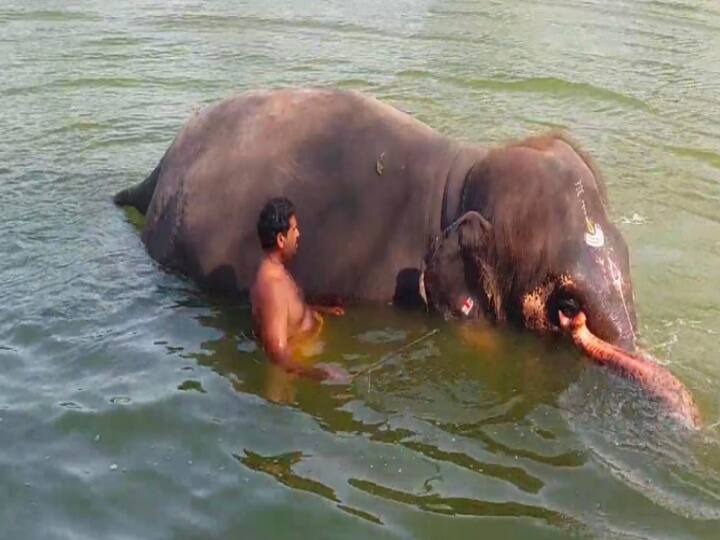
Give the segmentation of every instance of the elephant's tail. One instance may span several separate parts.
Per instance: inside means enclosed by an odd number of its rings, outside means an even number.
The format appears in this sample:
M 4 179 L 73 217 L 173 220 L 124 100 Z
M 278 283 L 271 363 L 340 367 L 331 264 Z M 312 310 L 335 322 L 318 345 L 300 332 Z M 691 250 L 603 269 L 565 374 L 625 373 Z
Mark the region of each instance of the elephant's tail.
M 151 174 L 142 182 L 134 186 L 124 189 L 116 194 L 113 199 L 114 203 L 119 206 L 132 206 L 145 215 L 153 196 L 158 179 L 160 175 L 162 159 Z

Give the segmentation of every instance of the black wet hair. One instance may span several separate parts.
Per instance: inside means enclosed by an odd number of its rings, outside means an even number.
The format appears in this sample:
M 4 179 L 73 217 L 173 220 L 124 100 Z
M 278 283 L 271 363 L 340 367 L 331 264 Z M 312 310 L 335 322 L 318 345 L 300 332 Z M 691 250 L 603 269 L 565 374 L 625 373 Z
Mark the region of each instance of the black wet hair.
M 287 234 L 290 227 L 290 219 L 295 213 L 295 207 L 291 201 L 284 197 L 277 197 L 269 200 L 265 205 L 260 213 L 257 224 L 257 230 L 261 245 L 264 250 L 269 250 L 276 247 L 276 242 L 277 234 Z

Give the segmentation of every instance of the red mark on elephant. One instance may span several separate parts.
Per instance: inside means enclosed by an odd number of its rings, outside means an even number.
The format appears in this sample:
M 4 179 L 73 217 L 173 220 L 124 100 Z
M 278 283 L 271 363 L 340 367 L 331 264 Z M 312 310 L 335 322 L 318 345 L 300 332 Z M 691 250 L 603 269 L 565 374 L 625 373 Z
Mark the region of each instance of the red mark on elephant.
M 461 309 L 462 313 L 466 316 L 468 316 L 474 306 L 474 302 L 472 298 L 468 297 L 467 297 L 463 303 Z

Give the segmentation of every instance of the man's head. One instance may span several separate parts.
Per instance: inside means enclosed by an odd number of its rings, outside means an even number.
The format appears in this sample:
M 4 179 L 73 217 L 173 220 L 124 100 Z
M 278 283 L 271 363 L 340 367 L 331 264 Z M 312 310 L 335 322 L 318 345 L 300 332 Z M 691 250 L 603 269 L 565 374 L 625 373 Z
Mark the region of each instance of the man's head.
M 284 261 L 289 262 L 295 255 L 298 248 L 300 233 L 293 203 L 284 197 L 277 197 L 268 201 L 263 208 L 258 219 L 257 228 L 258 234 L 262 248 L 267 252 L 278 251 Z

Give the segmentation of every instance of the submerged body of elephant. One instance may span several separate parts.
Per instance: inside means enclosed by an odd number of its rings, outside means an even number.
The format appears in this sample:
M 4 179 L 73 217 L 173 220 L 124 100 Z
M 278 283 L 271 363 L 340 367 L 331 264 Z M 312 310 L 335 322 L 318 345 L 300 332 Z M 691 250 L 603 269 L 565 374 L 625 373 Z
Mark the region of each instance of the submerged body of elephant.
M 590 357 L 636 379 L 692 424 L 697 421 L 697 410 L 687 391 L 667 370 L 636 352 L 636 323 L 626 243 L 607 216 L 603 181 L 593 163 L 567 139 L 555 133 L 489 149 L 452 140 L 392 107 L 358 93 L 327 89 L 289 89 L 236 95 L 190 117 L 151 175 L 143 183 L 116 194 L 115 203 L 136 206 L 146 217 L 142 238 L 153 259 L 188 275 L 204 286 L 232 293 L 248 290 L 261 255 L 255 227 L 260 209 L 269 198 L 282 195 L 294 201 L 303 231 L 301 248 L 292 272 L 308 295 L 350 300 L 413 302 L 421 297 L 445 315 L 515 322 L 535 331 L 565 333 Z

